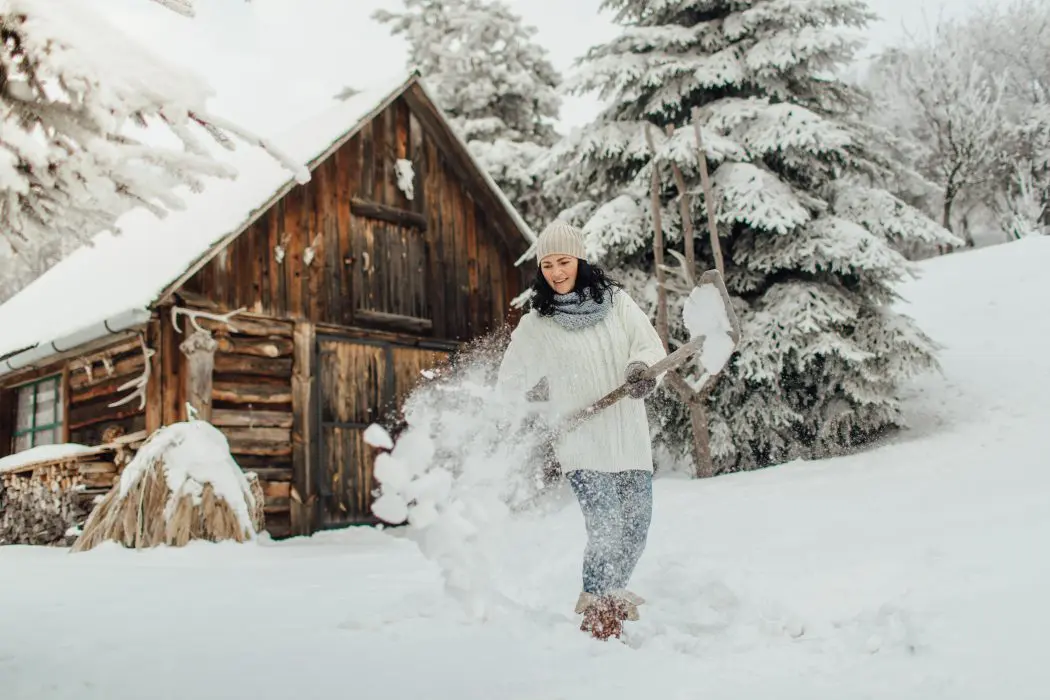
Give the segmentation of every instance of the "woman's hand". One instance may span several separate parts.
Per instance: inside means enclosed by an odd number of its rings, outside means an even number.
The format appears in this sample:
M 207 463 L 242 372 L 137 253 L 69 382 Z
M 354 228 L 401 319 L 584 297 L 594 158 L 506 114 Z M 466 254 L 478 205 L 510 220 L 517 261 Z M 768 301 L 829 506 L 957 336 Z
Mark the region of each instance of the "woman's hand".
M 628 385 L 627 391 L 629 396 L 636 399 L 640 399 L 644 398 L 654 391 L 657 383 L 656 378 L 643 378 L 643 374 L 648 367 L 644 362 L 631 362 L 626 369 L 626 381 Z

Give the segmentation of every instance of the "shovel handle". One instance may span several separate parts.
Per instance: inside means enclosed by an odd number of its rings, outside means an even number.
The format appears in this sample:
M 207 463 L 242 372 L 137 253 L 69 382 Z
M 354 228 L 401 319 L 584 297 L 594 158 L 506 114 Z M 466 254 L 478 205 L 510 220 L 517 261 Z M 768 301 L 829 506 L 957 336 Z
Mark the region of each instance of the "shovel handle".
M 700 351 L 704 345 L 705 336 L 701 335 L 693 338 L 657 362 L 647 368 L 642 374 L 642 379 L 654 379 L 660 375 L 679 366 Z M 729 335 L 735 347 L 739 343 L 741 334 L 740 325 L 721 274 L 716 268 L 704 272 L 696 282 L 697 287 L 709 284 L 714 285 L 721 296 L 730 325 Z M 558 433 L 568 432 L 594 414 L 618 402 L 628 393 L 628 384 L 624 383 L 589 406 L 584 408 L 570 416 Z

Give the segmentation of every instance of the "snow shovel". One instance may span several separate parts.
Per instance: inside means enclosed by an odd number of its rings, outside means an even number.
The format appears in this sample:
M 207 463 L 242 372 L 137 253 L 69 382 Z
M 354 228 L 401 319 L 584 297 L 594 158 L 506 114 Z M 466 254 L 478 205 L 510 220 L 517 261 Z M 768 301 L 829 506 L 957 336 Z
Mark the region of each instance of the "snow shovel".
M 642 372 L 642 379 L 655 379 L 663 373 L 676 369 L 698 353 L 703 352 L 707 337 L 722 331 L 731 343 L 719 367 L 703 367 L 709 375 L 717 374 L 739 344 L 740 336 L 740 326 L 721 274 L 714 268 L 702 274 L 687 300 L 683 314 L 685 324 L 690 333 L 690 340 Z M 560 428 L 551 432 L 548 436 L 553 440 L 570 431 L 600 411 L 613 405 L 628 395 L 629 384 L 624 383 L 595 402 L 571 415 Z M 715 313 L 711 313 L 710 307 L 715 306 Z M 717 295 L 710 293 L 712 289 L 717 291 Z

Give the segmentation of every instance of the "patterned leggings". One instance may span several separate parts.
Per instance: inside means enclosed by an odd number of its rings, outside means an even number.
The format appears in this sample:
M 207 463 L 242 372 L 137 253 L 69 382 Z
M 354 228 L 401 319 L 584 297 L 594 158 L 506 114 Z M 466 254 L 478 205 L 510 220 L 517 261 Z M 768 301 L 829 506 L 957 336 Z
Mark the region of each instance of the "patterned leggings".
M 583 564 L 583 591 L 600 596 L 617 589 L 625 588 L 644 550 L 652 513 L 652 473 L 644 470 L 632 470 L 616 473 L 608 473 L 586 470 L 575 470 L 567 473 L 567 478 L 580 504 L 585 520 L 588 537 Z

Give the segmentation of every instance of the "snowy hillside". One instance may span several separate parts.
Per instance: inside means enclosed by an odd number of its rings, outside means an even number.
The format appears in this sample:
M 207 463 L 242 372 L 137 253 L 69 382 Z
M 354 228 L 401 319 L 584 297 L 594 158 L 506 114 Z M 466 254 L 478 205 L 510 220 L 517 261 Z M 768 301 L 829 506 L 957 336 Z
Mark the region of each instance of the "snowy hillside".
M 1046 633 L 1050 626 L 1050 483 L 1045 436 L 1050 396 L 1050 314 L 1046 313 L 1045 271 L 1050 264 L 1050 238 L 1038 238 L 927 261 L 920 280 L 905 286 L 903 309 L 941 344 L 944 376 L 930 375 L 909 386 L 906 407 L 913 429 L 878 448 L 843 459 L 798 463 L 706 481 L 656 480 L 653 531 L 632 587 L 648 599 L 639 622 L 629 623 L 627 644 L 594 642 L 579 631 L 571 610 L 578 592 L 578 561 L 584 542 L 583 519 L 568 493 L 545 514 L 518 520 L 487 553 L 501 592 L 518 604 L 477 621 L 445 595 L 438 570 L 404 537 L 364 529 L 259 545 L 193 545 L 183 550 L 130 552 L 107 545 L 86 554 L 27 547 L 0 548 L 0 686 L 4 700 L 272 699 L 337 697 L 485 699 L 747 698 L 1044 699 L 1050 686 Z

